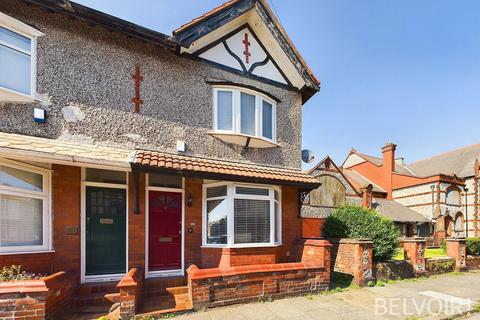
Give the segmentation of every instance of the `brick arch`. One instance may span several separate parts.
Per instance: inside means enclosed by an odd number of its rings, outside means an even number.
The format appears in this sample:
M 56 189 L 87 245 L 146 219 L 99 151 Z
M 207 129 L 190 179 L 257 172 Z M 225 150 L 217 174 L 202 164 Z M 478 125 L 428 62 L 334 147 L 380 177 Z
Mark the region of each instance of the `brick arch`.
M 450 185 L 450 186 L 446 188 L 445 192 L 446 202 L 447 205 L 451 204 L 452 205 L 456 205 L 460 206 L 462 203 L 461 190 L 458 186 L 454 185 Z

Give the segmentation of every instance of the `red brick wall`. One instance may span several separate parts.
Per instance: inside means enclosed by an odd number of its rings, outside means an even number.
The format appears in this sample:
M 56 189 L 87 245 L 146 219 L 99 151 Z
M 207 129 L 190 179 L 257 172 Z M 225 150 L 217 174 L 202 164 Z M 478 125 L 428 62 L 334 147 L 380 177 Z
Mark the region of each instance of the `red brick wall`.
M 54 271 L 64 271 L 71 270 L 80 275 L 80 222 L 81 200 L 81 168 L 77 167 L 60 165 L 53 165 L 52 190 L 53 231 L 53 243 L 55 251 L 54 260 Z
M 204 268 L 225 267 L 246 265 L 267 264 L 272 264 L 278 262 L 278 258 L 279 254 L 282 250 L 282 246 L 277 247 L 249 248 L 201 248 L 202 258 L 202 262 L 201 267 Z
M 184 204 L 185 208 L 185 266 L 189 266 L 191 264 L 202 265 L 202 252 L 201 254 L 202 239 L 202 179 L 185 178 L 185 199 L 186 203 L 190 194 L 192 198 L 192 206 L 188 207 L 187 203 Z M 188 232 L 190 227 L 192 232 Z
M 301 218 L 299 218 L 298 197 L 298 189 L 293 187 L 284 187 L 282 189 L 282 238 L 283 246 L 278 255 L 278 261 L 281 262 L 295 261 L 297 257 L 296 252 L 297 240 L 301 239 Z
M 358 239 L 329 239 L 332 245 L 331 256 L 331 266 L 333 271 L 353 275 L 354 279 L 353 280 L 355 284 L 362 285 L 366 284 L 373 279 L 373 252 L 372 250 L 373 246 L 371 241 Z
M 129 176 L 128 203 L 129 210 L 128 211 L 128 231 L 129 241 L 128 245 L 129 257 L 129 269 L 136 267 L 143 269 L 145 268 L 145 221 L 147 214 L 145 206 L 146 196 L 145 180 L 146 176 L 145 173 L 139 173 L 139 191 L 138 195 L 139 199 L 139 211 L 136 215 L 134 209 L 135 208 L 134 197 L 134 182 L 133 176 L 130 172 Z
M 323 237 L 323 231 L 326 220 L 325 218 L 301 218 L 302 232 L 302 238 L 318 238 Z
M 22 269 L 26 271 L 31 272 L 43 274 L 49 274 L 53 272 L 53 253 L 38 253 L 34 254 L 28 254 L 0 255 L 0 269 L 4 266 L 18 265 L 22 265 Z

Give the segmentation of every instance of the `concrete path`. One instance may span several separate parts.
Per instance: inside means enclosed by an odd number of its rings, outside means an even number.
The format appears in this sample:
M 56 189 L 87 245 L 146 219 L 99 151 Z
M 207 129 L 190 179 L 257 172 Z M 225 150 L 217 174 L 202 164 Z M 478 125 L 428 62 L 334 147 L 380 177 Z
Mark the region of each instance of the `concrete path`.
M 354 289 L 339 293 L 331 294 L 320 294 L 311 296 L 291 298 L 262 303 L 256 303 L 211 309 L 207 311 L 178 316 L 174 319 L 183 320 L 277 320 L 284 319 L 295 320 L 346 319 L 350 320 L 391 319 L 443 319 L 453 314 L 457 314 L 471 309 L 480 299 L 480 270 L 457 275 L 449 274 L 412 281 L 402 281 L 381 287 Z

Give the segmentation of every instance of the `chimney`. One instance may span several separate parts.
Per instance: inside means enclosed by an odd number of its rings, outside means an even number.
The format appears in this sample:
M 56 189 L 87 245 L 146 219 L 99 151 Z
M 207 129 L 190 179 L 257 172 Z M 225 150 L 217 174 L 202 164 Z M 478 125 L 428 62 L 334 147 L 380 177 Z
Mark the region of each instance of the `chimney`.
M 385 181 L 386 188 L 388 193 L 387 195 L 387 199 L 392 200 L 393 183 L 392 178 L 393 180 L 393 172 L 395 168 L 395 151 L 397 146 L 392 143 L 387 143 L 382 147 L 383 161 L 383 174 Z
M 362 188 L 362 207 L 371 209 L 372 208 L 373 198 L 373 188 L 372 184 L 370 184 L 367 186 Z

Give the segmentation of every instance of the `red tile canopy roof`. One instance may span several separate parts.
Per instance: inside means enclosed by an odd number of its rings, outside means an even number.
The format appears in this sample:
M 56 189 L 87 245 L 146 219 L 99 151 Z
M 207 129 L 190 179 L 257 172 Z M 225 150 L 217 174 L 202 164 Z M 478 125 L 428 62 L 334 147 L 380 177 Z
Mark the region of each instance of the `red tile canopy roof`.
M 299 170 L 257 165 L 226 161 L 201 158 L 197 157 L 144 150 L 136 150 L 132 164 L 149 172 L 147 167 L 161 171 L 184 174 L 190 176 L 196 176 L 209 179 L 213 179 L 259 183 L 267 183 L 312 188 L 317 188 L 320 184 L 318 180 Z

